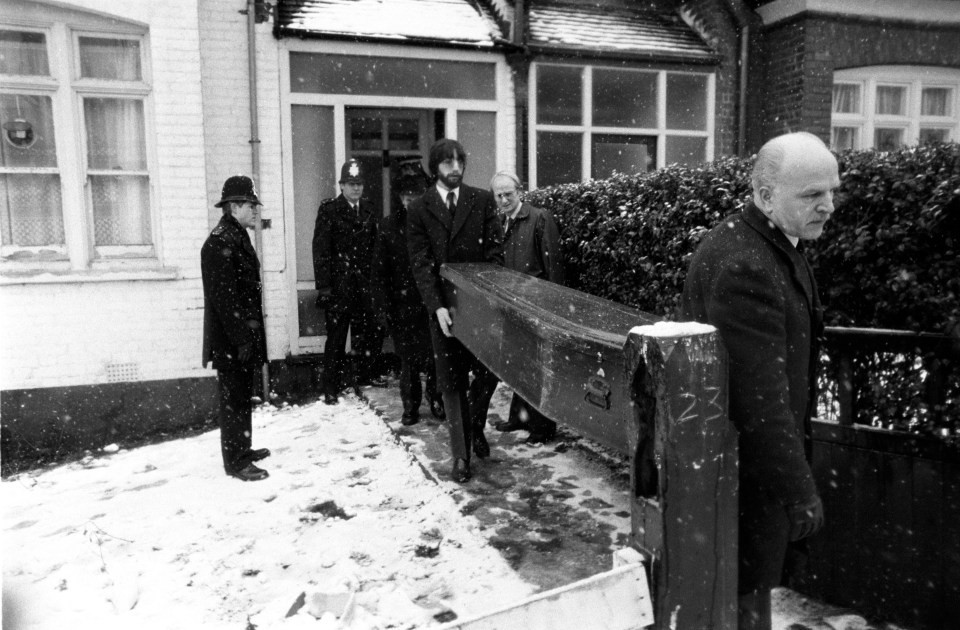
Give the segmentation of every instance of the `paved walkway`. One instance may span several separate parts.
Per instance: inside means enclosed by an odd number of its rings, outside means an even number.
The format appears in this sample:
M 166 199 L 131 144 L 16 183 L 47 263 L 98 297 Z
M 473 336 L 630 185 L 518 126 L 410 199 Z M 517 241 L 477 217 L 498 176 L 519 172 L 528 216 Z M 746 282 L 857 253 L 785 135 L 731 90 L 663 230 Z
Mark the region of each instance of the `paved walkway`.
M 491 447 L 491 458 L 472 463 L 474 478 L 455 493 L 461 513 L 476 516 L 488 538 L 523 579 L 545 591 L 610 569 L 612 551 L 629 545 L 630 523 L 629 498 L 629 472 L 626 460 L 561 427 L 555 440 L 543 446 L 526 445 L 527 432 L 499 433 L 491 426 L 507 416 L 512 392 L 502 385 L 492 398 L 486 434 Z M 363 391 L 371 407 L 378 412 L 397 437 L 416 457 L 429 477 L 448 480 L 451 465 L 446 424 L 433 419 L 425 402 L 421 407 L 421 422 L 408 428 L 399 423 L 403 408 L 395 382 L 389 388 L 368 388 Z M 816 602 L 786 588 L 774 591 L 773 630 L 908 630 L 890 623 L 870 623 L 852 611 Z M 492 608 L 506 602 L 490 602 Z

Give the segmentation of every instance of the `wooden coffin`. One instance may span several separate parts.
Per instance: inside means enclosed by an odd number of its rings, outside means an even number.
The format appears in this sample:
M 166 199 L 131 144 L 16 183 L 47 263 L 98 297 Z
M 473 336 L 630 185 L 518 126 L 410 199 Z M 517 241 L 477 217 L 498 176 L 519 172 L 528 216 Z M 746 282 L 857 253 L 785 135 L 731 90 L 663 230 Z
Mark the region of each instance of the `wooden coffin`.
M 631 463 L 632 544 L 647 557 L 654 603 L 657 630 L 736 630 L 737 484 L 736 434 L 727 418 L 725 363 L 718 333 L 709 325 L 660 322 L 640 311 L 500 267 L 481 264 L 445 265 L 441 271 L 452 297 L 453 334 L 494 373 L 547 416 L 628 457 Z
M 628 332 L 635 326 L 654 323 L 652 317 L 638 310 L 498 266 L 481 264 L 455 264 L 442 267 L 441 275 L 450 284 L 454 298 L 451 305 L 454 335 L 502 380 L 545 415 L 608 447 L 627 454 L 631 422 L 630 397 L 623 355 Z

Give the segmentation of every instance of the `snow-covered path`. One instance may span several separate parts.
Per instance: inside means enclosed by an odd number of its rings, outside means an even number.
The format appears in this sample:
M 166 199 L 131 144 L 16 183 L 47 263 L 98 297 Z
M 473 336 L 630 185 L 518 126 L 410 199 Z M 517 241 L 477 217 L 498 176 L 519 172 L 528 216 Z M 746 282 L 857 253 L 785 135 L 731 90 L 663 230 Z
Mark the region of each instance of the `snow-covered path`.
M 358 590 L 354 627 L 424 627 L 436 614 L 452 607 L 460 616 L 480 612 L 491 602 L 532 592 L 477 531 L 474 519 L 461 516 L 447 486 L 428 480 L 409 452 L 396 443 L 390 429 L 363 403 L 354 399 L 333 407 L 316 404 L 276 411 L 264 406 L 255 413 L 254 446 L 270 446 L 274 455 L 263 463 L 272 476 L 263 482 L 243 483 L 222 474 L 217 431 L 194 437 L 96 457 L 43 472 L 23 475 L 2 484 L 5 629 L 15 604 L 21 628 L 244 628 L 249 614 L 257 629 L 322 627 L 305 605 L 295 616 L 284 619 L 300 593 L 311 594 Z M 330 501 L 346 515 L 323 516 L 336 511 Z

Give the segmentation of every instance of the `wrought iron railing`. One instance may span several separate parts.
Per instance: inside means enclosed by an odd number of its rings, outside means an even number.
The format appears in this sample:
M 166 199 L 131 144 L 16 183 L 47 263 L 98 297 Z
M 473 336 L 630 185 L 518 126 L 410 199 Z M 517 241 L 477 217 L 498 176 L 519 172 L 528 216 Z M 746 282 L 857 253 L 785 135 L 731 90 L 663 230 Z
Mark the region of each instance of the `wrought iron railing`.
M 932 435 L 960 441 L 960 338 L 946 335 L 895 330 L 828 327 L 825 333 L 819 376 L 820 396 L 817 416 L 821 420 L 836 422 L 842 425 L 862 424 L 882 428 Z

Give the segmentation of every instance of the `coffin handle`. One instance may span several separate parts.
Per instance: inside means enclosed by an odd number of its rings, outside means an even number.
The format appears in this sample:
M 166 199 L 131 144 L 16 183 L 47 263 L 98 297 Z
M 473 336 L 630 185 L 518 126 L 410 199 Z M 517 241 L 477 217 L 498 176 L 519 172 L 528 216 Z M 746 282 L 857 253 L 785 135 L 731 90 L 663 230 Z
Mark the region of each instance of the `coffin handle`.
M 587 402 L 600 408 L 606 410 L 610 410 L 610 400 L 611 388 L 608 382 L 600 376 L 595 375 L 590 377 L 584 387 L 586 392 L 584 398 Z

